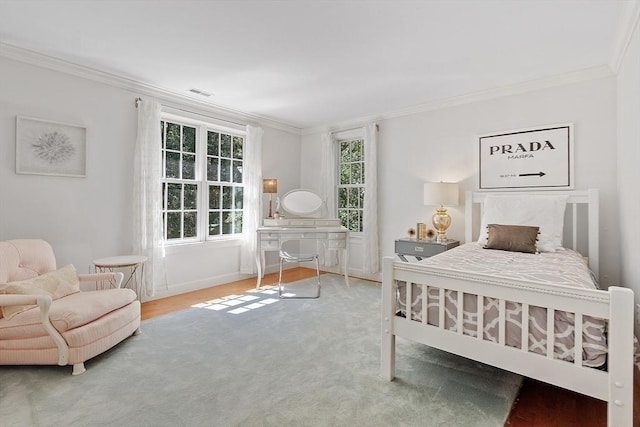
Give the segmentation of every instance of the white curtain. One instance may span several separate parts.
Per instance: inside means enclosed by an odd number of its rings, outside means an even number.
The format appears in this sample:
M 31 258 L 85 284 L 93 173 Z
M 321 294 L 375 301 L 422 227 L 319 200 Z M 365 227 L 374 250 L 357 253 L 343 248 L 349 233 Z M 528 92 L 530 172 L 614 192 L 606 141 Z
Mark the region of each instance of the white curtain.
M 257 247 L 257 236 L 256 231 L 260 224 L 262 208 L 261 186 L 262 184 L 262 138 L 263 132 L 262 128 L 249 125 L 247 127 L 247 135 L 245 143 L 245 154 L 243 172 L 243 179 L 245 184 L 243 202 L 243 244 L 241 250 L 240 269 L 241 273 L 248 274 L 253 274 L 257 273 L 256 257 Z
M 380 267 L 379 244 L 378 221 L 377 186 L 377 124 L 368 124 L 364 128 L 365 181 L 365 188 L 363 224 L 364 233 L 363 234 L 364 260 L 363 267 L 364 273 L 378 273 Z
M 338 169 L 338 146 L 331 133 L 327 133 L 322 134 L 321 181 L 322 185 L 321 192 L 321 196 L 325 204 L 327 218 L 337 218 L 337 203 L 336 196 Z M 329 266 L 338 265 L 338 254 L 336 250 L 332 251 L 325 249 L 324 265 Z
M 161 105 L 155 100 L 142 100 L 138 105 L 138 125 L 134 156 L 133 197 L 133 250 L 135 254 L 146 256 L 147 260 L 144 267 L 144 288 L 147 296 L 153 296 L 156 290 L 162 285 L 167 286 L 164 258 L 164 244 L 162 222 L 162 199 L 161 188 L 162 166 L 161 139 L 160 125 L 161 121 Z

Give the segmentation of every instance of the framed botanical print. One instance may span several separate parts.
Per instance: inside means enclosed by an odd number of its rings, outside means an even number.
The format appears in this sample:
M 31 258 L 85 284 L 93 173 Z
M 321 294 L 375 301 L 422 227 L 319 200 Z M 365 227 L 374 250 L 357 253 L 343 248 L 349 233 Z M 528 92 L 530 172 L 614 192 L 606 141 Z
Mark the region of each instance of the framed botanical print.
M 57 175 L 75 177 L 86 177 L 87 141 L 87 129 L 81 126 L 27 117 L 18 116 L 16 124 L 16 173 L 23 174 Z

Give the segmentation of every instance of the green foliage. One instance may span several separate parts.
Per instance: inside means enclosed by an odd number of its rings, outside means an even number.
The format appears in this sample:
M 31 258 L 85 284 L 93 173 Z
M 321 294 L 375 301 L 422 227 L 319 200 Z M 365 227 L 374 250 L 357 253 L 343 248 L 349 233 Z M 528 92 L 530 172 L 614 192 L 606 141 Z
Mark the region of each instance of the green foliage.
M 218 156 L 219 154 L 219 140 L 220 134 L 216 132 L 211 131 L 207 131 L 207 144 L 208 146 L 207 150 L 207 154 L 211 156 Z
M 183 144 L 182 151 L 190 153 L 196 153 L 196 130 L 194 127 L 184 126 L 183 129 Z
M 363 226 L 364 186 L 365 177 L 364 172 L 365 168 L 364 161 L 364 142 L 360 139 L 355 140 L 350 140 L 340 141 L 340 158 L 339 173 L 338 196 L 338 216 L 343 226 L 354 232 L 363 232 Z

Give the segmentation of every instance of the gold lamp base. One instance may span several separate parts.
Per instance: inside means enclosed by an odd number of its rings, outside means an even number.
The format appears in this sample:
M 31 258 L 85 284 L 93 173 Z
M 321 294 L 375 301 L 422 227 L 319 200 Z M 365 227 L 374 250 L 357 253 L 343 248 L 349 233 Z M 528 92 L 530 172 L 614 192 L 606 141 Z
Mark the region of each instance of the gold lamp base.
M 451 223 L 451 218 L 447 211 L 445 207 L 441 206 L 440 208 L 437 208 L 436 212 L 432 217 L 432 221 L 433 225 L 437 232 L 436 242 L 441 243 L 447 242 L 446 232 L 449 227 Z

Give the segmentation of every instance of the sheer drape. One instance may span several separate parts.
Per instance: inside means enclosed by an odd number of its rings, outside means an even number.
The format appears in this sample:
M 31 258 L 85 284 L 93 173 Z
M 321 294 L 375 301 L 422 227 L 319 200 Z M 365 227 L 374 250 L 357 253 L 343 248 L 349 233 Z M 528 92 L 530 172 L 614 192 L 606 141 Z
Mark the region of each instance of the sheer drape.
M 380 267 L 379 246 L 378 223 L 377 186 L 377 124 L 369 124 L 364 127 L 364 145 L 365 167 L 365 189 L 363 223 L 364 232 L 363 237 L 364 259 L 363 267 L 364 273 L 372 274 L 378 272 Z
M 262 184 L 262 141 L 263 129 L 249 125 L 247 127 L 247 135 L 245 143 L 245 156 L 243 172 L 243 179 L 245 184 L 243 202 L 243 244 L 241 249 L 240 268 L 241 273 L 248 274 L 255 274 L 257 270 L 255 259 L 257 248 L 257 237 L 256 230 L 260 224 L 262 208 L 261 186 Z
M 153 296 L 157 288 L 162 285 L 166 286 L 166 273 L 164 259 L 164 244 L 162 226 L 162 199 L 161 188 L 162 166 L 161 141 L 160 125 L 161 121 L 161 105 L 155 100 L 143 100 L 138 105 L 138 125 L 134 156 L 133 197 L 133 253 L 148 257 L 145 265 L 144 284 L 146 295 Z
M 325 204 L 327 218 L 337 218 L 337 205 L 336 194 L 338 169 L 338 146 L 330 132 L 322 134 L 321 184 L 321 196 Z M 332 251 L 325 249 L 324 260 L 324 265 L 331 266 L 338 264 L 338 256 L 337 251 Z

